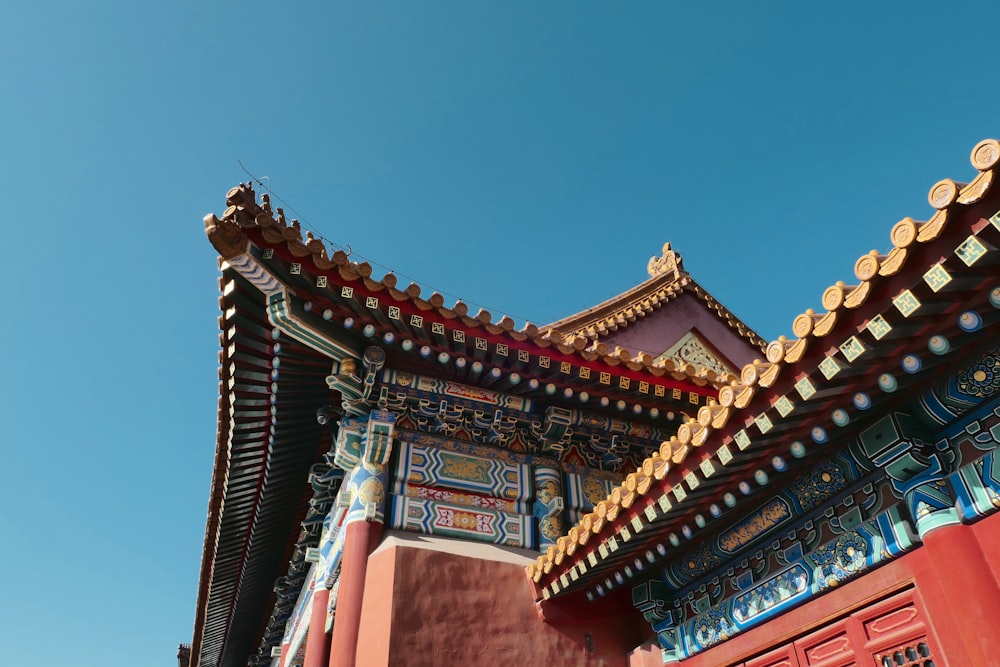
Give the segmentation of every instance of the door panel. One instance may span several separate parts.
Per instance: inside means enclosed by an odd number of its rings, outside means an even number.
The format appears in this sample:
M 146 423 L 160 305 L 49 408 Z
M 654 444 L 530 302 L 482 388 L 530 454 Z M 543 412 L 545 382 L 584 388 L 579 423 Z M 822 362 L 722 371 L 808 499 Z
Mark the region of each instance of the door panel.
M 839 622 L 794 643 L 801 659 L 803 667 L 840 667 L 853 663 L 855 656 L 855 647 L 848 633 L 846 622 Z
M 800 666 L 793 644 L 788 644 L 761 656 L 753 659 L 746 662 L 742 667 L 800 667 Z
M 929 632 L 922 602 L 914 590 L 910 589 L 853 611 L 850 615 L 796 640 L 774 648 L 766 653 L 744 662 L 741 667 L 848 667 L 854 665 L 881 667 L 944 667 L 943 661 L 934 659 L 941 654 Z

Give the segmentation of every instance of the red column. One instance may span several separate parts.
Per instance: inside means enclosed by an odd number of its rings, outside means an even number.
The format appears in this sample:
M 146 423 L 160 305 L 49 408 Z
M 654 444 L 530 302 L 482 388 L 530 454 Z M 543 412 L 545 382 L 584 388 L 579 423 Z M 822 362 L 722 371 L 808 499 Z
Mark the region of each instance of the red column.
M 972 528 L 968 524 L 945 525 L 924 535 L 924 548 L 940 584 L 947 610 L 929 609 L 930 615 L 937 613 L 946 613 L 955 618 L 968 620 L 954 624 L 967 652 L 967 659 L 961 664 L 980 665 L 994 664 L 1000 653 L 1000 633 L 984 631 L 984 622 L 989 624 L 991 619 L 1000 618 L 1000 585 L 993 576 L 988 562 Z
M 290 644 L 284 642 L 281 646 L 281 653 L 279 661 L 279 667 L 287 667 L 289 658 L 288 654 L 290 649 Z
M 355 667 L 355 659 L 360 628 L 361 614 L 368 557 L 380 539 L 383 527 L 381 523 L 362 521 L 355 521 L 347 524 L 340 571 L 339 584 L 331 644 L 329 667 Z
M 327 650 L 330 642 L 326 639 L 325 624 L 330 591 L 322 587 L 316 587 L 313 592 L 311 612 L 303 667 L 324 667 L 327 663 Z

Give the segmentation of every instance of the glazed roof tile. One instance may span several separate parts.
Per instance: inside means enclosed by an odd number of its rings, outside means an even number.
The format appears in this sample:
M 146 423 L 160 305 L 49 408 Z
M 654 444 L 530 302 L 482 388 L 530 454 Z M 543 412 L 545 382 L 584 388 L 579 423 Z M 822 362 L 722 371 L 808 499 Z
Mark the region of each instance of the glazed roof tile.
M 766 343 L 758 334 L 713 297 L 710 293 L 697 283 L 683 267 L 683 259 L 667 242 L 663 247 L 661 256 L 650 259 L 646 267 L 650 277 L 640 284 L 599 304 L 544 326 L 542 331 L 557 331 L 569 336 L 579 336 L 591 341 L 597 341 L 614 332 L 618 331 L 666 306 L 684 292 L 692 294 L 706 305 L 710 311 L 753 346 L 763 351 Z
M 757 465 L 765 449 L 756 445 L 779 433 L 787 441 L 792 428 L 804 429 L 831 405 L 830 396 L 850 395 L 859 377 L 871 377 L 909 346 L 915 349 L 914 336 L 950 330 L 938 314 L 961 307 L 950 290 L 980 289 L 996 282 L 1000 228 L 1000 191 L 991 190 L 1000 162 L 1000 142 L 985 139 L 972 150 L 971 161 L 978 173 L 968 185 L 945 179 L 931 187 L 928 199 L 935 212 L 925 223 L 906 217 L 891 228 L 889 252 L 870 251 L 855 262 L 855 285 L 839 282 L 824 291 L 821 301 L 826 313 L 807 310 L 792 321 L 793 339 L 781 337 L 767 345 L 765 358 L 745 365 L 738 379 L 720 390 L 717 404 L 705 405 L 653 454 L 526 570 L 540 600 L 580 589 L 618 571 L 636 549 L 619 548 L 620 544 L 636 538 L 635 544 L 651 544 L 649 535 L 659 539 L 666 534 L 670 516 L 700 500 L 719 498 L 727 469 L 745 473 Z M 990 288 L 988 310 L 1000 309 L 1000 286 Z M 872 350 L 883 354 L 854 368 L 851 362 Z M 983 294 L 958 293 L 985 303 Z M 990 252 L 993 260 L 979 261 Z
M 525 343 L 541 350 L 550 350 L 553 358 L 572 359 L 576 365 L 594 363 L 608 367 L 617 367 L 623 373 L 640 380 L 637 374 L 670 379 L 676 383 L 685 383 L 686 389 L 714 396 L 717 388 L 733 379 L 715 371 L 668 359 L 657 359 L 647 352 L 635 352 L 616 346 L 610 347 L 594 336 L 579 332 L 565 334 L 552 326 L 541 328 L 529 322 L 518 330 L 510 316 L 496 317 L 484 308 L 471 315 L 468 305 L 460 300 L 448 306 L 443 296 L 436 292 L 424 299 L 420 285 L 412 283 L 401 290 L 396 275 L 390 272 L 379 279 L 373 278 L 373 267 L 367 262 L 355 262 L 342 250 L 329 252 L 325 244 L 307 231 L 304 239 L 298 221 L 287 222 L 280 208 L 272 210 L 268 196 L 264 194 L 260 205 L 249 183 L 232 189 L 227 195 L 227 208 L 221 219 L 212 214 L 205 218 L 206 233 L 225 260 L 245 253 L 249 233 L 265 243 L 283 248 L 294 261 L 309 262 L 313 273 L 334 279 L 309 288 L 319 292 L 325 288 L 332 297 L 352 293 L 356 290 L 373 298 L 377 308 L 381 296 L 412 315 L 429 317 L 448 324 L 449 329 L 460 329 L 466 334 L 504 339 L 513 345 Z M 689 290 L 707 302 L 715 303 L 707 293 L 685 276 L 677 289 Z M 388 319 L 382 311 L 374 315 L 403 333 L 414 334 L 406 319 Z M 735 323 L 750 336 L 757 336 L 742 323 Z M 658 278 L 646 282 L 658 286 L 662 281 Z M 451 345 L 453 341 L 438 341 Z
M 293 291 L 339 304 L 340 313 L 407 336 L 439 353 L 462 353 L 477 359 L 488 359 L 478 346 L 488 342 L 496 364 L 501 351 L 520 372 L 534 372 L 546 382 L 559 382 L 568 362 L 579 371 L 564 384 L 575 387 L 591 384 L 628 399 L 662 404 L 672 398 L 670 388 L 699 394 L 700 404 L 717 396 L 717 388 L 734 379 L 670 360 L 660 361 L 578 335 L 566 336 L 528 323 L 519 331 L 510 317 L 495 318 L 483 309 L 473 315 L 461 300 L 449 306 L 438 292 L 423 299 L 419 285 L 400 286 L 394 273 L 374 280 L 370 263 L 352 261 L 344 251 L 329 252 L 325 244 L 308 233 L 303 237 L 298 222 L 287 222 L 280 210 L 272 212 L 266 195 L 259 206 L 252 188 L 243 184 L 227 193 L 227 208 L 221 219 L 211 214 L 205 219 L 206 232 L 222 258 L 220 338 L 220 391 L 216 453 L 203 552 L 192 649 L 196 666 L 240 665 L 257 647 L 266 644 L 271 624 L 262 621 L 275 606 L 274 581 L 284 573 L 290 551 L 300 535 L 297 526 L 307 506 L 299 483 L 325 449 L 311 429 L 282 432 L 291 424 L 314 423 L 314 409 L 328 399 L 325 381 L 330 359 L 294 342 L 284 343 L 284 355 L 299 356 L 293 361 L 310 370 L 289 383 L 287 371 L 280 383 L 272 382 L 278 354 L 265 303 L 256 287 L 227 261 L 247 254 L 254 246 L 262 261 L 267 257 L 281 258 Z M 270 435 L 295 445 L 273 449 Z M 530 347 L 532 367 L 519 356 Z M 295 419 L 274 420 L 277 410 Z M 673 398 L 691 406 L 693 400 Z

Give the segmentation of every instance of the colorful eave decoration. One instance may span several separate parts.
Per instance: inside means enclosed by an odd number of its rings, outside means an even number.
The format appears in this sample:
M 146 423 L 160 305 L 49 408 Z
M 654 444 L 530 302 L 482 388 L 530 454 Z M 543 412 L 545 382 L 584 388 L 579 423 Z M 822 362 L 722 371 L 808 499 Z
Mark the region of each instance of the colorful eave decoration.
M 329 255 L 325 244 L 308 233 L 303 240 L 298 222 L 286 223 L 281 209 L 272 210 L 267 194 L 260 205 L 248 183 L 231 190 L 226 197 L 228 207 L 221 220 L 212 214 L 205 219 L 206 232 L 227 265 L 232 266 L 268 294 L 269 317 L 287 320 L 290 327 L 301 327 L 299 338 L 308 339 L 312 332 L 338 325 L 384 348 L 397 365 L 412 370 L 434 370 L 479 386 L 494 387 L 511 393 L 543 395 L 565 403 L 657 419 L 664 410 L 692 413 L 718 398 L 718 389 L 734 379 L 711 370 L 614 347 L 576 335 L 565 335 L 554 329 L 541 330 L 530 322 L 517 331 L 510 316 L 496 320 L 484 309 L 473 315 L 461 300 L 448 307 L 438 292 L 423 300 L 418 284 L 400 289 L 392 272 L 375 281 L 370 263 L 355 263 L 340 249 Z
M 679 555 L 715 524 L 721 525 L 747 506 L 742 502 L 777 477 L 803 467 L 799 464 L 861 419 L 861 413 L 906 392 L 910 385 L 926 384 L 933 367 L 951 362 L 964 345 L 990 335 L 989 326 L 1000 321 L 1000 192 L 992 188 L 1000 158 L 1000 142 L 985 139 L 974 147 L 970 160 L 979 173 L 967 186 L 946 178 L 932 186 L 928 198 L 936 212 L 924 223 L 906 217 L 891 228 L 889 252 L 872 251 L 856 260 L 854 284 L 836 283 L 822 294 L 823 313 L 808 310 L 793 320 L 794 340 L 781 337 L 767 345 L 765 358 L 744 366 L 738 379 L 721 388 L 717 401 L 703 406 L 616 489 L 525 570 L 539 601 L 583 593 L 592 601 L 624 586 L 643 571 Z

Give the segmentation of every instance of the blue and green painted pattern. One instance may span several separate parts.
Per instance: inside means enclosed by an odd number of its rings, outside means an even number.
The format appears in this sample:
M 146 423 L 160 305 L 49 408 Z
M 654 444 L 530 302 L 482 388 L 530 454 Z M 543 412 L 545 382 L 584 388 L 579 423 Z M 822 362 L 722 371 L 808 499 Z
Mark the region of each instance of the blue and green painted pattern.
M 354 469 L 348 487 L 348 500 L 349 504 L 344 521 L 345 525 L 354 521 L 364 521 L 384 523 L 385 517 L 387 473 L 385 466 L 378 464 L 371 464 L 366 461 Z
M 516 514 L 485 508 L 451 504 L 420 498 L 401 496 L 392 496 L 391 524 L 394 528 L 427 534 L 468 539 L 502 545 L 533 549 L 537 546 L 533 533 L 533 516 Z
M 994 513 L 1000 508 L 1000 462 L 994 449 L 980 459 L 963 466 L 949 477 L 950 486 L 954 490 L 958 509 L 963 521 L 970 522 Z
M 458 451 L 441 449 L 402 440 L 399 444 L 399 454 L 394 474 L 397 486 L 405 483 L 464 491 L 503 499 L 527 501 L 533 496 L 532 468 L 525 463 L 506 461 L 491 456 L 492 450 L 485 448 Z
M 353 350 L 335 341 L 328 333 L 321 333 L 304 323 L 301 316 L 302 308 L 295 298 L 291 296 L 283 289 L 267 296 L 267 312 L 272 323 L 284 333 L 313 349 L 325 354 L 333 359 L 340 360 L 356 356 Z
M 860 478 L 861 471 L 848 456 L 835 456 L 821 461 L 793 480 L 789 486 L 765 501 L 746 517 L 711 540 L 703 542 L 670 563 L 663 571 L 664 580 L 673 588 L 680 589 L 702 577 L 771 534 L 785 528 L 826 501 L 845 490 Z
M 544 550 L 555 543 L 558 538 L 565 534 L 563 484 L 563 476 L 559 467 L 536 465 L 534 469 L 534 476 L 535 498 L 532 508 L 532 512 L 537 522 L 538 534 L 537 544 L 540 550 Z
M 601 501 L 607 498 L 613 489 L 622 482 L 623 477 L 617 474 L 592 471 L 565 472 L 565 490 L 567 517 L 570 522 L 577 523 L 583 515 L 589 512 Z
M 789 561 L 788 566 L 715 605 L 709 605 L 707 596 L 694 606 L 700 613 L 674 626 L 672 617 L 654 625 L 661 642 L 662 648 L 682 660 L 730 638 L 867 571 L 888 559 L 895 557 L 914 547 L 918 541 L 896 511 L 890 510 L 839 535 L 806 554 Z

